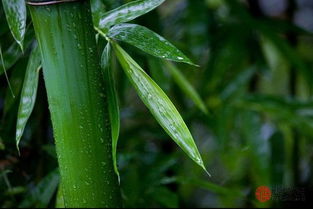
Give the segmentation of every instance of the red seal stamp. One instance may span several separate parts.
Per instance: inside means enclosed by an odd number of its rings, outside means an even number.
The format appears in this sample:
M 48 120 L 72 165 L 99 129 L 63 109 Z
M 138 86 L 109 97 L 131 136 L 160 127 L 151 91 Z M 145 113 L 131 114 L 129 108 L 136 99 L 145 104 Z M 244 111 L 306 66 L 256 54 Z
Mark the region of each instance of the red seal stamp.
M 272 195 L 272 193 L 269 187 L 265 186 L 261 186 L 257 188 L 255 193 L 256 199 L 257 199 L 261 202 L 266 202 L 270 200 Z

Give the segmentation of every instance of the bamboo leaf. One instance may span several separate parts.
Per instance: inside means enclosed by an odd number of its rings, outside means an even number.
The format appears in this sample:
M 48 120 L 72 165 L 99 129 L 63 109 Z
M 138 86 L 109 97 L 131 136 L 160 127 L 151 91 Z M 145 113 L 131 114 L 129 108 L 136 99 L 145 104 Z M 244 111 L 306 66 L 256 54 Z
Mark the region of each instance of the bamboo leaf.
M 196 105 L 203 113 L 207 114 L 208 112 L 206 107 L 204 103 L 199 95 L 193 87 L 185 77 L 176 67 L 176 66 L 169 62 L 165 62 L 165 64 L 167 68 L 173 76 L 174 80 L 177 84 L 182 90 Z
M 115 89 L 115 84 L 112 70 L 110 70 L 111 62 L 110 63 L 111 57 L 111 47 L 109 43 L 108 43 L 105 48 L 102 55 L 101 60 L 101 67 L 103 71 L 103 74 L 107 92 L 108 100 L 109 113 L 111 125 L 112 137 L 112 150 L 114 169 L 120 180 L 117 164 L 117 146 L 120 128 L 120 116 L 119 107 L 116 88 Z
M 307 134 L 305 135 L 313 136 L 313 127 L 312 112 L 313 102 L 311 101 L 306 102 L 298 101 L 294 99 L 287 97 L 274 96 L 258 94 L 254 94 L 243 97 L 235 105 L 241 109 L 250 110 L 265 113 L 272 118 L 279 122 L 290 125 L 300 130 L 302 134 Z
M 152 79 L 165 91 L 169 91 L 170 90 L 171 82 L 172 78 L 170 74 L 161 64 L 159 59 L 156 59 L 152 57 L 149 57 L 148 60 L 149 71 Z
M 176 177 L 176 181 L 184 185 L 193 185 L 216 194 L 227 195 L 239 197 L 243 197 L 246 195 L 240 191 L 237 190 L 239 189 L 231 188 L 227 188 L 210 182 L 204 181 L 198 178 L 193 178 L 185 176 L 178 176 L 180 177 Z
M 13 43 L 5 52 L 4 50 L 2 57 L 3 55 L 3 63 L 1 59 L 0 66 L 0 75 L 1 75 L 16 63 L 16 62 L 19 58 L 21 54 L 17 43 Z
M 4 103 L 4 108 L 3 112 L 5 116 L 14 105 L 18 99 L 18 96 L 21 91 L 22 88 L 25 75 L 25 69 L 27 64 L 27 60 L 25 59 L 24 61 L 24 59 L 19 62 L 12 68 L 12 72 L 10 76 L 10 82 L 12 87 L 13 95 L 15 95 L 15 97 L 12 97 L 12 93 L 10 89 L 8 88 L 6 91 Z
M 94 16 L 99 17 L 99 22 L 97 27 L 100 29 L 107 29 L 112 26 L 116 24 L 127 22 L 131 21 L 132 20 L 149 12 L 157 7 L 162 4 L 165 0 L 138 0 L 126 4 L 122 6 L 110 11 L 103 14 L 104 15 L 98 14 Z
M 18 115 L 16 133 L 16 144 L 18 151 L 19 149 L 19 143 L 23 134 L 26 124 L 32 112 L 35 103 L 37 92 L 38 83 L 39 71 L 41 60 L 40 53 L 38 45 L 32 52 L 30 56 L 27 68 L 23 85 L 23 88 L 21 94 L 21 98 L 18 113 Z
M 60 181 L 59 184 L 57 192 L 56 201 L 55 208 L 65 208 L 64 199 L 62 185 Z
M 49 204 L 57 190 L 57 188 L 59 184 L 60 178 L 58 169 L 55 170 L 51 172 L 41 180 L 35 188 L 34 187 L 18 207 L 25 208 L 33 207 L 38 208 L 44 208 L 48 207 Z
M 256 71 L 256 67 L 254 66 L 252 66 L 248 68 L 237 74 L 224 88 L 221 92 L 220 96 L 223 101 L 224 99 L 224 101 L 232 97 L 235 97 L 236 93 L 246 85 Z
M 178 194 L 170 190 L 166 187 L 156 187 L 152 192 L 152 197 L 163 206 L 167 208 L 178 208 L 179 206 L 179 201 Z
M 3 51 L 3 59 L 4 65 L 1 61 L 0 64 L 0 74 L 1 76 L 4 72 L 4 69 L 6 69 L 6 71 L 9 71 L 12 66 L 23 56 L 23 54 L 19 48 L 19 46 L 15 41 L 10 47 Z M 26 34 L 24 42 L 24 49 L 28 49 L 32 43 L 33 41 L 33 31 L 29 30 L 28 31 Z
M 286 40 L 281 38 L 277 34 L 273 33 L 271 29 L 264 25 L 259 25 L 261 26 L 259 29 L 262 35 L 262 38 L 266 38 L 269 43 L 273 45 L 284 58 L 289 61 L 290 64 L 295 68 L 303 75 L 306 80 L 311 89 L 313 86 L 311 80 L 313 76 L 313 72 L 312 71 L 305 61 L 302 60 L 299 54 Z
M 185 55 L 178 49 L 164 38 L 145 27 L 139 25 L 133 24 L 120 24 L 111 28 L 107 36 L 111 38 L 116 40 L 125 42 L 134 46 L 138 48 L 147 53 L 160 58 L 169 60 L 177 62 L 183 62 L 189 64 L 194 65 L 189 58 Z
M 99 21 L 101 17 L 102 12 L 106 11 L 106 7 L 103 3 L 102 0 L 92 0 L 90 1 L 92 14 L 93 20 L 93 21 L 95 25 L 98 24 Z
M 154 117 L 167 133 L 181 148 L 189 157 L 206 171 L 205 167 L 202 160 L 201 156 L 190 132 L 179 113 L 173 104 L 167 96 L 162 90 L 143 70 L 118 44 L 114 43 L 113 42 L 113 46 L 119 61 L 126 74 L 135 88 L 137 92 L 141 99 L 148 108 Z
M 3 55 L 1 47 L 1 44 L 0 46 L 0 60 L 3 66 L 3 70 L 8 84 L 8 86 L 13 98 L 15 98 L 15 96 L 12 88 L 7 74 L 6 71 L 4 62 Z
M 26 28 L 26 20 L 27 14 L 25 2 L 24 0 L 2 0 L 3 6 L 8 24 L 14 38 L 19 45 L 23 52 L 23 42 L 25 34 Z

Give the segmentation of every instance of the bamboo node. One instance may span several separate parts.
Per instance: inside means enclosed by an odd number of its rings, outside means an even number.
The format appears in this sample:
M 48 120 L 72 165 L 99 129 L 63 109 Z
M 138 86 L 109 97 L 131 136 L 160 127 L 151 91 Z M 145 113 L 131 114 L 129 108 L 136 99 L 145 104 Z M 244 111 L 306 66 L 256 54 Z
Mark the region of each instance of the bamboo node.
M 31 0 L 26 0 L 26 4 L 34 6 L 41 6 L 50 5 L 63 3 L 76 2 L 81 1 L 85 1 L 83 0 L 53 0 L 39 1 L 41 2 L 37 1 Z

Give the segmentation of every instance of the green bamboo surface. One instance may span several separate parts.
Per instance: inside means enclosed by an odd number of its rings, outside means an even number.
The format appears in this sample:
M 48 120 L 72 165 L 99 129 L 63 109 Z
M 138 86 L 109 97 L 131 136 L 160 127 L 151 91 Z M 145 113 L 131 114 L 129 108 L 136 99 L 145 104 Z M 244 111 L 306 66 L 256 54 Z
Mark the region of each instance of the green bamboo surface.
M 114 172 L 112 161 L 112 152 L 110 124 L 108 114 L 106 95 L 99 65 L 99 61 L 96 49 L 95 35 L 93 31 L 89 0 L 43 6 L 29 6 L 37 39 L 41 50 L 44 75 L 53 127 L 62 182 L 65 207 L 121 207 L 121 200 L 117 177 Z

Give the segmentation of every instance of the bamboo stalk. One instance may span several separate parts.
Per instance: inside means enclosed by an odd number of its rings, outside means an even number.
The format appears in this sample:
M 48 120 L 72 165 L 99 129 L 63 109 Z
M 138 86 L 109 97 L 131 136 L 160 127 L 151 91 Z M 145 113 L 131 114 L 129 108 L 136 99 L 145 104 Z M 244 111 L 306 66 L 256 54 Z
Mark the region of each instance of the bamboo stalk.
M 113 169 L 110 125 L 105 91 L 99 65 L 99 60 L 96 49 L 95 35 L 93 31 L 89 0 L 45 5 L 29 5 L 37 39 L 41 50 L 44 75 L 53 126 L 62 182 L 63 195 L 66 207 L 121 207 L 121 198 L 117 178 Z

